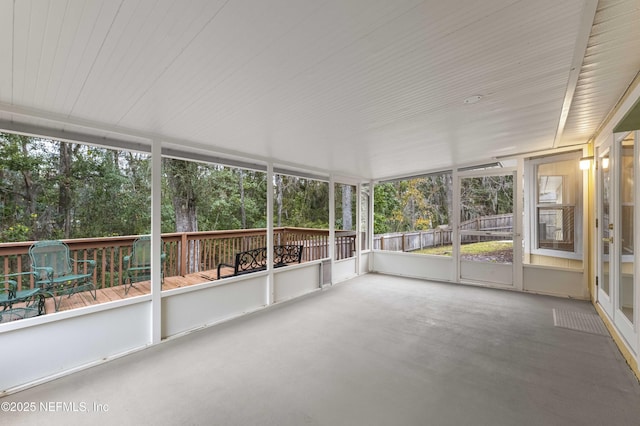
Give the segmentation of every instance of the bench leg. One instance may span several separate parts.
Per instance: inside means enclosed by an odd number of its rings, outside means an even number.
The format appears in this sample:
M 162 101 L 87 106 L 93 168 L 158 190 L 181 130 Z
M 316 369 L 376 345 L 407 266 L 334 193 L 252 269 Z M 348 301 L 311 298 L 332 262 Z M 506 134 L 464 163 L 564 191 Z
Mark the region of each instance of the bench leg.
M 37 297 L 38 315 L 42 315 L 46 313 L 45 300 L 45 296 L 42 294 L 37 294 L 36 297 Z

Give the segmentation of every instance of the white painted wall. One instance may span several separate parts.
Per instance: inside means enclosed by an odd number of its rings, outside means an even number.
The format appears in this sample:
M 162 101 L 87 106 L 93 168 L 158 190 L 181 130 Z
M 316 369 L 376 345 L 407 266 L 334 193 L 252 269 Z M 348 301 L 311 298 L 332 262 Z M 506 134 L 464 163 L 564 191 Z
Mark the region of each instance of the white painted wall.
M 208 285 L 187 287 L 163 292 L 162 299 L 162 337 L 166 338 L 195 329 L 213 324 L 257 310 L 267 305 L 267 286 L 268 276 L 265 272 L 224 280 L 225 282 L 213 282 Z
M 460 263 L 460 279 L 488 283 L 492 286 L 513 286 L 513 270 L 514 266 L 510 264 L 461 260 Z
M 5 391 L 44 379 L 50 379 L 133 350 L 145 347 L 151 343 L 151 303 L 148 296 L 141 301 L 136 302 L 126 301 L 109 303 L 71 311 L 67 311 L 19 321 L 3 325 L 3 331 L 0 335 L 1 348 L 0 353 L 0 394 Z
M 361 254 L 361 258 L 359 264 L 359 272 L 360 274 L 364 274 L 370 272 L 369 267 L 369 262 L 371 257 L 372 259 L 372 252 L 364 252 L 362 253 Z
M 332 277 L 332 282 L 335 283 L 341 282 L 353 277 L 356 276 L 356 261 L 355 257 L 353 258 L 345 259 L 334 262 L 333 266 Z
M 274 269 L 274 290 L 275 294 L 274 301 L 277 303 L 309 293 L 320 289 L 320 272 L 321 262 L 310 262 L 299 265 L 295 265 Z
M 451 257 L 421 255 L 397 252 L 373 251 L 373 272 L 440 281 L 453 281 L 455 265 Z M 523 272 L 524 290 L 530 292 L 582 299 L 589 299 L 589 294 L 583 271 L 556 267 L 532 265 L 524 265 Z M 486 279 L 494 284 L 502 282 L 507 283 L 512 275 L 511 265 L 499 265 L 501 268 L 495 270 L 495 279 Z M 485 266 L 491 269 L 491 264 Z M 483 265 L 470 265 L 474 267 Z
M 547 266 L 529 265 L 524 265 L 523 284 L 525 291 L 580 299 L 589 300 L 589 293 L 583 270 L 575 270 L 563 268 L 556 268 Z
M 409 277 L 429 279 L 440 281 L 451 281 L 455 273 L 455 265 L 451 257 L 447 256 L 435 256 L 396 252 L 378 251 L 373 251 L 373 271 L 376 272 Z

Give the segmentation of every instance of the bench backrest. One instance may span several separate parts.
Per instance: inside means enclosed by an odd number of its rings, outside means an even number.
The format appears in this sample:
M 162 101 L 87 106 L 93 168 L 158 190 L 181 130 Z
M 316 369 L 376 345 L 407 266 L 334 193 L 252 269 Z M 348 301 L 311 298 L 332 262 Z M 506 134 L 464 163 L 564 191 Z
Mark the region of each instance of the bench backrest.
M 274 246 L 274 264 L 276 267 L 281 266 L 292 263 L 301 263 L 303 245 L 280 245 L 278 246 Z
M 267 257 L 267 252 L 265 247 L 240 252 L 236 254 L 234 266 L 234 275 L 239 275 L 245 273 L 254 272 L 266 269 Z M 301 263 L 303 245 L 280 245 L 274 247 L 274 267 L 284 266 L 291 263 Z

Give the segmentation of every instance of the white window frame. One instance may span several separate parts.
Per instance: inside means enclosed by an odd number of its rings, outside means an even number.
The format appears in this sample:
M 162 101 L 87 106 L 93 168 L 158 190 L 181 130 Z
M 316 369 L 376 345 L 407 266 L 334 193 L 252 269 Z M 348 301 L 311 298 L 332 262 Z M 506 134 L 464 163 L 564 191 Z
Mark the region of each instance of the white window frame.
M 574 250 L 570 251 L 548 248 L 538 248 L 539 243 L 538 208 L 546 205 L 538 203 L 539 182 L 538 175 L 538 166 L 546 164 L 555 163 L 566 161 L 575 161 L 576 167 L 582 155 L 581 151 L 567 153 L 526 160 L 526 181 L 528 190 L 527 198 L 528 204 L 529 232 L 526 241 L 530 254 L 567 259 L 583 260 L 583 219 L 584 215 L 583 196 L 583 176 L 577 176 L 575 184 L 575 192 L 576 196 L 573 204 L 574 206 Z M 567 204 L 549 204 L 546 206 L 551 207 L 555 206 L 563 207 Z

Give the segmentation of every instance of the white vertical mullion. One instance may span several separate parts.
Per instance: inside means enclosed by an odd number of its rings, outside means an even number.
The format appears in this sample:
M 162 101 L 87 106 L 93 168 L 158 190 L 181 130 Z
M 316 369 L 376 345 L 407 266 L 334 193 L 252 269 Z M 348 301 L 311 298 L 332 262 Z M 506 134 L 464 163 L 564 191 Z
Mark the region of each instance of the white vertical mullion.
M 361 223 L 361 208 L 362 202 L 361 197 L 362 185 L 359 181 L 356 185 L 356 222 L 355 226 L 356 230 L 356 236 L 355 240 L 356 248 L 356 269 L 355 271 L 357 275 L 360 275 L 361 254 L 362 250 L 361 245 L 361 237 L 360 233 L 361 231 L 360 227 Z
M 369 199 L 368 222 L 368 245 L 370 254 L 368 257 L 368 272 L 372 271 L 373 267 L 374 233 L 374 188 L 375 183 L 372 179 L 369 183 Z
M 524 258 L 524 263 L 531 264 L 531 255 L 536 237 L 536 231 L 537 213 L 535 199 L 537 188 L 536 166 L 530 161 L 524 161 L 523 174 L 524 208 L 523 224 Z
M 161 283 L 162 279 L 161 266 L 161 248 L 162 244 L 161 237 L 161 169 L 162 161 L 160 141 L 152 141 L 151 148 L 151 255 L 151 316 L 150 320 L 151 334 L 151 343 L 154 344 L 160 343 L 161 339 L 162 310 L 161 301 Z
M 621 148 L 621 138 L 614 138 L 614 142 L 611 149 L 610 170 L 611 176 L 612 186 L 610 186 L 610 218 L 609 223 L 613 225 L 613 232 L 609 234 L 613 239 L 613 244 L 610 243 L 610 276 L 614 278 L 611 286 L 610 284 L 610 292 L 613 296 L 613 302 L 614 322 L 622 314 L 619 312 L 620 300 L 620 277 L 621 259 L 619 247 L 620 245 L 621 231 L 620 227 L 621 217 L 620 207 L 621 205 L 619 200 L 622 165 L 621 159 L 622 155 Z
M 587 171 L 582 173 L 582 197 L 581 202 L 582 206 L 581 221 L 581 231 L 582 237 L 580 246 L 583 269 L 583 288 L 587 290 L 585 294 L 591 299 L 590 280 L 595 274 L 592 274 L 593 266 L 589 259 L 591 259 L 591 239 L 593 236 L 591 232 L 593 221 L 591 205 L 591 180 L 596 168 L 597 158 L 594 148 L 585 147 L 583 150 L 583 156 L 587 156 L 592 155 L 593 159 L 592 163 Z
M 638 265 L 638 251 L 635 247 L 635 242 L 640 241 L 640 217 L 638 213 L 638 203 L 640 199 L 640 185 L 637 184 L 640 180 L 640 130 L 636 130 L 634 137 L 634 196 L 633 200 L 634 212 L 634 216 L 633 220 L 634 226 L 634 263 L 633 268 L 634 276 L 633 280 L 634 302 L 633 311 L 634 315 L 633 320 L 634 329 L 636 337 L 636 348 L 640 348 L 640 337 L 639 326 L 640 314 L 638 311 L 640 307 L 640 281 L 638 278 L 640 275 L 640 268 Z M 638 356 L 636 353 L 636 363 L 638 360 Z
M 453 199 L 452 206 L 453 210 L 452 215 L 453 219 L 452 236 L 452 259 L 454 263 L 454 267 L 452 269 L 453 276 L 451 278 L 452 282 L 460 282 L 460 259 L 459 261 L 460 247 L 459 227 L 460 219 L 460 200 L 461 194 L 460 187 L 461 189 L 460 180 L 461 178 L 455 168 L 452 172 L 453 194 Z
M 267 233 L 266 237 L 267 255 L 267 270 L 269 271 L 267 281 L 267 290 L 266 301 L 267 305 L 274 303 L 275 296 L 274 281 L 273 254 L 273 240 L 274 226 L 273 222 L 274 184 L 274 178 L 273 165 L 270 161 L 267 166 L 267 183 L 266 187 L 267 193 L 267 210 L 266 214 L 267 218 Z
M 513 228 L 513 265 L 514 269 L 513 282 L 514 288 L 521 291 L 523 290 L 523 246 L 522 242 L 523 226 L 523 218 L 524 208 L 523 204 L 524 194 L 523 181 L 524 159 L 518 159 L 516 172 L 514 174 L 514 188 L 515 192 L 514 196 L 513 215 L 514 213 Z
M 335 176 L 331 175 L 329 181 L 329 244 L 328 251 L 330 259 L 331 277 L 331 284 L 333 284 L 334 280 L 333 274 L 335 261 L 335 184 L 334 177 Z

